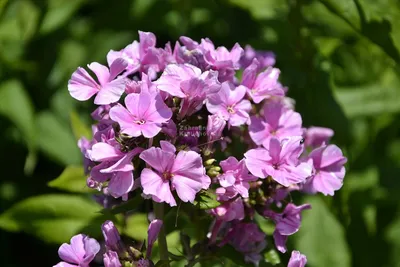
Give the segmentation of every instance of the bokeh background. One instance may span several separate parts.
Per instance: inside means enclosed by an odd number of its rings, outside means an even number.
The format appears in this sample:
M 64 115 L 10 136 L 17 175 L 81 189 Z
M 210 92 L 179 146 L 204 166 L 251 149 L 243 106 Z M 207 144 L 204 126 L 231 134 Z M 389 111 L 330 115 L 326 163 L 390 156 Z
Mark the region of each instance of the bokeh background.
M 58 262 L 57 250 L 60 243 L 67 241 L 72 234 L 94 221 L 99 228 L 101 220 L 89 215 L 95 204 L 75 192 L 85 193 L 85 182 L 81 168 L 81 157 L 75 139 L 86 132 L 90 121 L 89 114 L 93 107 L 74 100 L 68 95 L 67 82 L 72 72 L 78 67 L 94 61 L 105 63 L 105 55 L 110 49 L 119 50 L 136 39 L 138 30 L 155 32 L 160 47 L 170 40 L 173 44 L 182 34 L 197 40 L 209 36 L 215 44 L 230 47 L 237 41 L 244 47 L 248 43 L 258 49 L 273 51 L 277 57 L 276 66 L 282 70 L 281 81 L 289 87 L 289 96 L 296 100 L 296 108 L 302 115 L 305 126 L 324 126 L 334 129 L 335 135 L 332 141 L 340 146 L 348 157 L 347 170 L 343 188 L 332 198 L 320 196 L 305 197 L 301 202 L 311 202 L 313 209 L 304 213 L 301 231 L 290 238 L 290 248 L 295 248 L 306 254 L 311 267 L 384 266 L 400 266 L 400 79 L 400 2 L 396 0 L 136 0 L 0 0 L 0 210 L 0 266 L 51 266 Z M 66 169 L 64 176 L 77 178 L 74 193 L 64 191 L 62 183 L 47 185 Z M 141 218 L 135 218 L 130 236 L 140 238 L 140 222 Z

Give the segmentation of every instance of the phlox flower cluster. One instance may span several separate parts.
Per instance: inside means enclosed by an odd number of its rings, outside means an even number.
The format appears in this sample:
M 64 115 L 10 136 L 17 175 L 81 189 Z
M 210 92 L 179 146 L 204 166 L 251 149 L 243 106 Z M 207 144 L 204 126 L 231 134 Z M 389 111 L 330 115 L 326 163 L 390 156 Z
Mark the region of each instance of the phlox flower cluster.
M 248 45 L 244 49 L 237 43 L 230 49 L 222 46 L 216 47 L 208 37 L 199 42 L 183 36 L 172 47 L 169 42 L 163 47 L 157 47 L 155 34 L 147 32 L 139 32 L 139 40 L 118 51 L 111 50 L 106 57 L 107 66 L 96 62 L 87 65 L 87 69 L 80 67 L 73 73 L 68 85 L 69 94 L 77 100 L 94 102 L 96 108 L 91 115 L 96 122 L 92 127 L 94 137 L 90 140 L 83 138 L 78 143 L 83 155 L 88 186 L 102 193 L 97 199 L 107 208 L 114 202 L 125 201 L 137 196 L 177 209 L 182 203 L 198 210 L 203 194 L 214 195 L 218 204 L 200 212 L 212 219 L 208 234 L 201 243 L 208 248 L 230 246 L 243 255 L 244 261 L 258 265 L 265 250 L 275 247 L 281 253 L 287 253 L 286 242 L 289 236 L 299 231 L 303 211 L 313 208 L 309 204 L 295 205 L 290 195 L 296 192 L 311 194 L 319 193 L 331 196 L 342 187 L 346 160 L 338 146 L 329 143 L 334 131 L 321 127 L 304 127 L 301 115 L 294 110 L 294 101 L 286 96 L 288 89 L 279 82 L 280 70 L 274 66 L 276 58 L 272 52 L 257 51 Z M 150 225 L 146 256 L 130 251 L 122 241 L 112 222 L 106 222 L 102 227 L 106 245 L 103 263 L 107 266 L 151 266 L 151 248 L 163 222 L 155 220 Z M 99 242 L 82 234 L 71 238 L 71 244 L 62 244 L 59 253 L 63 261 L 56 266 L 88 266 L 100 249 Z M 273 236 L 274 244 L 267 243 L 267 236 L 258 225 L 260 216 L 276 227 Z M 293 251 L 288 267 L 305 266 L 308 259 L 298 251 Z

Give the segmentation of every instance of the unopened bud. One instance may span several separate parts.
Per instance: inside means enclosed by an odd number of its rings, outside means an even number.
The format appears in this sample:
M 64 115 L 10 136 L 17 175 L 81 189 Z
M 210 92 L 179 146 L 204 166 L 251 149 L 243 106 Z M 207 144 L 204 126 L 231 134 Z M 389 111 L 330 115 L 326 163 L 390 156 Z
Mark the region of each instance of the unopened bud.
M 209 166 L 213 164 L 215 161 L 216 163 L 216 159 L 209 159 L 205 161 L 204 164 L 205 166 Z
M 121 240 L 120 235 L 117 229 L 113 223 L 112 221 L 106 221 L 102 226 L 102 230 L 103 234 L 106 244 L 107 247 L 112 250 L 117 251 L 117 252 L 121 250 L 120 242 Z

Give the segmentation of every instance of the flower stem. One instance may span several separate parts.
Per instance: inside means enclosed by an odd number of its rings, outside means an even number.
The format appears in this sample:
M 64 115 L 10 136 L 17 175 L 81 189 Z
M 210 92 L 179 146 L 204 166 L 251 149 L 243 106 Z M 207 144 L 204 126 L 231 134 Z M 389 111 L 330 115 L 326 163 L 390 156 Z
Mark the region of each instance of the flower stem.
M 158 237 L 158 241 L 160 256 L 160 260 L 164 260 L 167 261 L 167 266 L 169 266 L 169 256 L 165 230 L 164 225 L 163 225 L 159 233 Z M 154 201 L 153 202 L 154 212 L 157 219 L 163 220 L 164 216 L 164 203 L 158 203 Z

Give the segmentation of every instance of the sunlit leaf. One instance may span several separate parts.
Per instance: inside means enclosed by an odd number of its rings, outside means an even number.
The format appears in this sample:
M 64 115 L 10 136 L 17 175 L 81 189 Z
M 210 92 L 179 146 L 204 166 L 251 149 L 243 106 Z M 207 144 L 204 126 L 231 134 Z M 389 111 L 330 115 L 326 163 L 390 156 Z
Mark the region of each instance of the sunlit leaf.
M 70 18 L 76 11 L 84 2 L 86 0 L 70 0 L 66 1 L 62 0 L 48 0 L 48 8 L 41 25 L 40 30 L 41 33 L 45 34 L 55 30 L 60 27 L 70 19 Z
M 296 249 L 297 249 L 307 256 L 309 266 L 319 266 L 330 267 L 341 266 L 346 267 L 351 266 L 351 262 L 350 251 L 345 238 L 345 233 L 343 227 L 320 198 L 314 197 L 307 197 L 304 202 L 311 204 L 312 208 L 309 212 L 304 212 L 300 231 L 295 235 L 296 241 Z
M 83 166 L 78 166 L 70 165 L 72 166 L 67 166 L 60 176 L 53 180 L 48 183 L 48 186 L 62 190 L 72 192 L 79 193 L 94 192 L 93 189 L 88 188 L 86 184 L 86 177 L 84 173 Z
M 69 126 L 63 124 L 50 112 L 45 111 L 37 115 L 37 121 L 38 131 L 41 138 L 38 141 L 39 146 L 42 151 L 59 162 L 66 165 L 77 164 L 81 162 L 82 157 L 76 143 L 75 139 L 72 134 Z
M 71 237 L 79 232 L 81 228 L 85 227 L 88 223 L 98 215 L 99 206 L 93 201 L 82 197 L 71 195 L 54 194 L 52 195 L 45 195 L 35 196 L 24 200 L 16 204 L 0 215 L 0 227 L 4 230 L 15 232 L 22 231 L 33 235 L 47 242 L 56 243 L 60 243 L 68 241 Z

